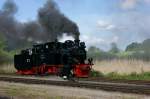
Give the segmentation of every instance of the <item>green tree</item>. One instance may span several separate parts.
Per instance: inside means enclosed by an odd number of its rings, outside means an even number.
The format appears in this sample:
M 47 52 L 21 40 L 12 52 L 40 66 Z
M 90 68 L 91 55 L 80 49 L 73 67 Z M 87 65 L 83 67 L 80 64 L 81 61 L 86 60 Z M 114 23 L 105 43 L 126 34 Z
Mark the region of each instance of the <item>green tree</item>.
M 0 33 L 0 50 L 2 50 L 6 47 L 5 42 L 4 36 Z
M 136 51 L 140 50 L 140 48 L 141 44 L 136 42 L 134 42 L 130 44 L 126 47 L 126 51 Z
M 142 44 L 141 49 L 146 52 L 150 52 L 150 39 L 147 39 L 143 41 Z
M 100 51 L 100 49 L 94 46 L 92 46 L 88 48 L 88 52 L 91 53 L 99 53 Z
M 4 37 L 0 32 L 0 64 L 7 63 L 5 62 L 10 62 L 11 60 L 10 56 L 8 52 L 4 50 L 6 47 L 6 45 Z
M 115 54 L 119 52 L 120 52 L 119 48 L 118 48 L 116 43 L 111 43 L 111 50 L 110 48 L 109 52 Z

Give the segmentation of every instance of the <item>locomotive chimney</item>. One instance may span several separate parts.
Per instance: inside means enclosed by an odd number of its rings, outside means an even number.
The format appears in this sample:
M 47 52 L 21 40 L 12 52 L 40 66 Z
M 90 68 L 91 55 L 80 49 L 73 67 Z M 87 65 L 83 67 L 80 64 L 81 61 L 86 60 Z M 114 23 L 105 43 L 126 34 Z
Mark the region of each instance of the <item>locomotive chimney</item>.
M 80 41 L 81 40 L 78 39 L 74 40 L 76 46 L 79 46 Z

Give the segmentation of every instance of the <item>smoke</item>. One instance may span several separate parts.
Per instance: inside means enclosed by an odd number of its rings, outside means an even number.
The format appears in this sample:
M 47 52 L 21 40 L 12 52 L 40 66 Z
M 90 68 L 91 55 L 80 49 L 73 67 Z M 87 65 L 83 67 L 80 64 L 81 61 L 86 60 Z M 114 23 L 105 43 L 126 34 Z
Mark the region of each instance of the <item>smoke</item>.
M 23 33 L 22 37 L 25 37 L 23 38 L 30 42 L 32 42 L 39 41 L 44 42 L 46 38 L 44 38 L 44 34 L 45 36 L 44 31 L 43 29 L 39 23 L 35 21 L 30 21 L 32 22 L 27 22 L 23 24 L 22 33 L 23 31 L 22 35 Z
M 65 34 L 69 36 L 73 36 L 75 39 L 79 39 L 79 35 L 80 35 L 77 25 L 66 17 L 66 16 L 62 14 L 58 8 L 56 3 L 52 0 L 47 0 L 46 4 L 41 8 L 40 8 L 38 12 L 38 16 L 37 20 L 28 22 L 22 23 L 17 20 L 16 21 L 15 14 L 17 13 L 18 9 L 14 1 L 12 0 L 7 0 L 0 11 L 0 33 L 2 33 L 4 35 L 8 45 L 8 50 L 11 50 L 16 48 L 20 48 L 33 43 L 38 42 L 54 41 L 55 39 L 60 38 Z
M 11 0 L 7 0 L 0 11 L 0 33 L 2 33 L 4 35 L 9 47 L 13 47 L 11 46 L 15 44 L 12 44 L 17 42 L 16 35 L 18 35 L 20 27 L 19 29 L 18 27 L 20 26 L 18 22 L 15 20 L 14 16 L 16 13 L 18 9 L 14 2 Z
M 55 2 L 51 0 L 48 0 L 44 6 L 39 10 L 38 17 L 39 23 L 41 24 L 45 31 L 48 38 L 52 40 L 54 40 L 59 37 L 63 35 L 63 33 L 66 33 L 68 35 L 72 35 L 75 39 L 79 39 L 79 33 L 80 35 L 78 28 L 76 24 L 70 20 L 65 16 L 63 16 L 65 15 L 61 13 L 57 6 Z

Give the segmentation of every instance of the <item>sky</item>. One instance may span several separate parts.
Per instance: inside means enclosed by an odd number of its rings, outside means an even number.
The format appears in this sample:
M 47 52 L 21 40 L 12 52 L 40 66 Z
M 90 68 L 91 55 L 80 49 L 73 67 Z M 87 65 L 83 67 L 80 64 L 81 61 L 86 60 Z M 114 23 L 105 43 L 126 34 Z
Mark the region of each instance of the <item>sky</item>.
M 81 33 L 80 38 L 81 41 L 85 41 L 85 42 L 88 47 L 91 46 L 96 46 L 102 49 L 107 50 L 110 48 L 110 44 L 112 43 L 116 43 L 120 49 L 125 49 L 125 47 L 129 44 L 133 42 L 141 42 L 146 39 L 150 37 L 150 0 L 54 0 L 57 4 L 61 12 L 71 20 L 75 22 L 78 26 Z M 46 0 L 14 0 L 16 3 L 19 9 L 17 14 L 16 15 L 17 20 L 24 22 L 29 21 L 36 20 L 37 16 L 37 12 L 39 8 L 43 6 L 46 2 Z M 7 0 L 0 0 L 0 9 L 4 3 Z

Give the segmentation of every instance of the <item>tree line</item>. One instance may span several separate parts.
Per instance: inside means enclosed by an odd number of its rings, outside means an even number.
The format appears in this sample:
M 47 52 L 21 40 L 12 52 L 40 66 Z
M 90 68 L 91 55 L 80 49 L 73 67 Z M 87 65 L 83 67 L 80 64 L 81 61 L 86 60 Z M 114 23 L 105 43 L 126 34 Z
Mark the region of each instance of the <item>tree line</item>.
M 128 45 L 124 51 L 120 50 L 118 47 L 116 43 L 112 43 L 111 46 L 110 50 L 106 51 L 102 50 L 99 48 L 95 46 L 93 46 L 89 47 L 87 51 L 87 55 L 88 57 L 92 57 L 95 60 L 104 60 L 121 59 L 137 59 L 146 61 L 150 61 L 150 39 L 148 39 L 144 40 L 144 41 L 140 43 L 136 42 L 134 42 Z M 7 50 L 7 48 L 9 45 L 7 44 L 7 40 L 5 38 L 2 34 L 1 32 L 0 34 L 0 64 L 5 63 L 13 62 L 13 58 L 15 53 L 21 50 L 22 49 Z
M 95 59 L 93 60 L 104 60 L 119 59 L 135 59 L 139 60 L 150 61 L 150 39 L 148 39 L 144 40 L 144 41 L 140 43 L 136 42 L 134 42 L 128 45 L 124 51 L 123 49 L 123 51 L 119 49 L 116 43 L 112 43 L 111 46 L 110 50 L 108 51 L 100 50 L 102 49 L 95 47 L 97 46 L 93 46 L 89 47 L 87 53 L 88 57 L 91 57 Z

